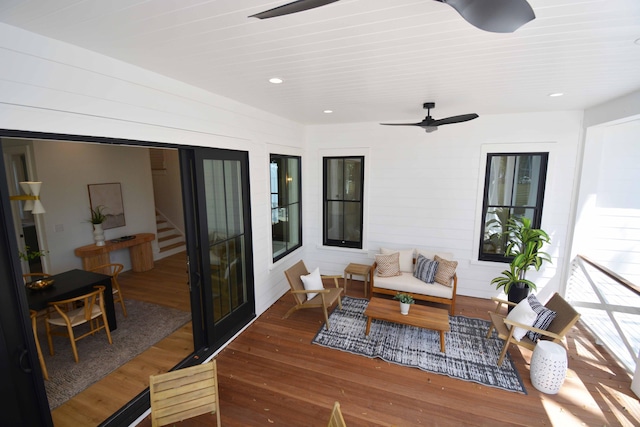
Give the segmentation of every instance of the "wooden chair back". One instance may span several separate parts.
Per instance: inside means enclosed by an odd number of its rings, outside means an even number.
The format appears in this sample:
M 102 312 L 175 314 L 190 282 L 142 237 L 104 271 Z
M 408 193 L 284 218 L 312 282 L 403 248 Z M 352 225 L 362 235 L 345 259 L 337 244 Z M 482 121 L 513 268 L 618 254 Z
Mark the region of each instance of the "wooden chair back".
M 219 403 L 216 360 L 210 362 L 170 372 L 150 376 L 150 391 L 152 426 L 161 426 L 182 421 L 186 419 L 209 413 L 216 414 L 217 427 L 221 426 Z
M 50 302 L 49 305 L 56 311 L 52 313 L 47 313 L 46 326 L 48 342 L 51 355 L 54 355 L 53 344 L 51 335 L 61 335 L 70 338 L 74 358 L 77 364 L 79 359 L 76 344 L 77 341 L 88 336 L 92 335 L 101 330 L 105 330 L 109 343 L 112 344 L 112 340 L 106 315 L 104 304 L 104 294 L 105 286 L 95 286 L 93 291 L 83 295 L 59 301 Z M 75 335 L 73 328 L 89 322 L 90 327 L 89 331 L 79 336 Z M 101 317 L 102 323 L 98 322 Z
M 545 307 L 556 312 L 556 316 L 547 329 L 547 331 L 554 333 L 562 337 L 564 337 L 580 318 L 580 314 L 563 298 L 556 292 L 545 305 Z M 552 340 L 551 337 L 545 337 L 544 335 L 540 338 L 543 339 Z M 561 340 L 552 339 L 557 342 Z
M 108 264 L 104 264 L 93 268 L 87 271 L 95 272 L 111 276 L 112 278 L 111 282 L 112 284 L 112 291 L 114 303 L 120 303 L 121 307 L 123 311 L 123 314 L 126 318 L 127 313 L 123 295 L 120 287 L 118 278 L 119 274 L 123 271 L 124 265 L 117 263 L 112 263 Z
M 329 418 L 328 427 L 347 427 L 341 411 L 339 402 L 336 401 L 334 404 L 333 409 Z
M 305 289 L 302 280 L 300 276 L 304 275 L 308 275 L 309 273 L 303 261 L 301 260 L 295 264 L 284 272 L 289 284 L 292 291 L 304 291 Z M 295 300 L 297 305 L 301 305 L 305 302 L 307 298 L 306 293 L 301 293 L 291 292 Z

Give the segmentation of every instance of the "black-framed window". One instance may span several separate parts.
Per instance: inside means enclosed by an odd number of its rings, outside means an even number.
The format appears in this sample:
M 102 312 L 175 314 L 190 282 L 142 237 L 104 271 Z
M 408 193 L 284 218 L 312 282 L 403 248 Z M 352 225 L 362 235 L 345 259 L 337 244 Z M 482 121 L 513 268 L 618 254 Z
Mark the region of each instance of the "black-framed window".
M 487 261 L 510 262 L 511 258 L 505 257 L 504 253 L 509 237 L 504 233 L 507 222 L 513 216 L 531 218 L 533 228 L 540 228 L 542 215 L 548 158 L 548 152 L 539 153 L 488 153 L 485 178 L 480 242 L 479 259 Z
M 323 245 L 355 248 L 362 248 L 363 230 L 364 159 L 363 155 L 351 157 L 323 157 Z
M 270 154 L 270 163 L 271 212 L 273 263 L 289 253 L 302 246 L 302 222 L 301 187 L 301 157 L 275 154 Z

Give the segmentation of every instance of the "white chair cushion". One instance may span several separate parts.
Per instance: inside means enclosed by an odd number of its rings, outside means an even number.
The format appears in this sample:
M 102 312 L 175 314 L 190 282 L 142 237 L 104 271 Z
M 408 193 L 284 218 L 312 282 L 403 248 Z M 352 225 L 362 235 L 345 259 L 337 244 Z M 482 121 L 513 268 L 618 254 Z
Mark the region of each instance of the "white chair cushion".
M 320 273 L 318 267 L 309 274 L 300 276 L 304 286 L 305 290 L 320 290 L 324 289 Z M 310 300 L 319 294 L 316 292 L 309 292 L 305 295 L 307 295 L 307 300 Z
M 537 318 L 537 314 L 531 307 L 527 298 L 525 298 L 515 307 L 511 310 L 506 319 L 529 326 L 532 326 Z M 517 341 L 521 340 L 527 332 L 527 330 L 516 326 L 512 336 Z M 506 325 L 510 328 L 512 325 Z

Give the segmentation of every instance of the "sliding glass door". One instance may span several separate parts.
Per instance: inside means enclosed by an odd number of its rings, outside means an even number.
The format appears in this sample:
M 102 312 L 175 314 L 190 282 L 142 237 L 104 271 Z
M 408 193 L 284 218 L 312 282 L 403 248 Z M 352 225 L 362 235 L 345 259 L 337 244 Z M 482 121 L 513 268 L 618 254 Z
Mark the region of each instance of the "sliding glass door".
M 217 348 L 249 322 L 255 316 L 249 195 L 248 153 L 238 151 L 198 148 L 193 150 L 183 150 L 181 156 L 183 173 L 189 173 L 182 181 L 191 187 L 191 191 L 184 191 L 185 195 L 189 194 L 193 197 L 185 202 L 185 218 L 192 218 L 187 223 L 187 234 L 193 237 L 195 244 L 189 244 L 188 252 L 195 344 L 196 348 L 202 347 Z

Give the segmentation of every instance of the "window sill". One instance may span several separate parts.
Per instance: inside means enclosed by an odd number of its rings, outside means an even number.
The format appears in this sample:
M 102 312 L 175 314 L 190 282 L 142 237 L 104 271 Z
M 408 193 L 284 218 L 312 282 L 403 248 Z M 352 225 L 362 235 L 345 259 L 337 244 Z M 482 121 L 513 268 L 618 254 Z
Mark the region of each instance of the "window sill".
M 354 248 L 350 248 L 334 246 L 316 245 L 316 249 L 320 250 L 333 251 L 346 252 L 354 254 L 364 254 L 368 255 L 369 251 L 365 249 Z

